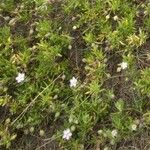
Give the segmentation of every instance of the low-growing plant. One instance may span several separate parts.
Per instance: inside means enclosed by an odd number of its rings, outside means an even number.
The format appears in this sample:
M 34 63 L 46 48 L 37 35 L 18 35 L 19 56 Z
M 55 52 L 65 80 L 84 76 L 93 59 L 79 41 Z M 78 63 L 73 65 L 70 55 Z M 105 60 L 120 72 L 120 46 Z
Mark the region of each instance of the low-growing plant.
M 0 111 L 0 149 L 12 149 L 10 150 L 23 149 L 51 149 L 78 150 L 121 149 L 122 145 L 126 149 L 131 149 L 124 143 L 131 143 L 131 147 L 137 149 L 148 150 L 149 135 L 150 117 L 150 87 L 149 38 L 150 21 L 149 20 L 149 1 L 109 0 L 98 0 L 94 1 L 86 0 L 22 0 L 18 1 L 14 0 L 2 0 L 0 7 Z M 145 143 L 140 144 L 140 136 Z

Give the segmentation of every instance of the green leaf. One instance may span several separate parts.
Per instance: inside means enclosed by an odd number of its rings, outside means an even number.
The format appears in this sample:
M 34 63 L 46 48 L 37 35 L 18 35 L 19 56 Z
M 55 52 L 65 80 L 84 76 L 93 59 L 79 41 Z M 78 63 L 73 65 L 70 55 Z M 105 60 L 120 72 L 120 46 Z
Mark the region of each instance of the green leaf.
M 123 111 L 124 107 L 124 101 L 121 99 L 119 100 L 115 103 L 115 107 L 120 111 Z

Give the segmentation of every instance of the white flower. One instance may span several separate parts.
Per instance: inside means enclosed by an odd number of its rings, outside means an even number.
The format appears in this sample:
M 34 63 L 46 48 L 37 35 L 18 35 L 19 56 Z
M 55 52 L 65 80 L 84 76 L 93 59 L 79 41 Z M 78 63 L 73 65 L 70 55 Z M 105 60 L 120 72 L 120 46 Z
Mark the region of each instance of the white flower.
M 123 69 L 123 70 L 127 68 L 128 66 L 127 62 L 122 62 L 120 65 L 121 69 Z
M 110 96 L 111 99 L 114 99 L 115 97 L 114 93 L 113 95 L 112 93 Z
M 106 14 L 106 19 L 107 21 L 110 17 L 109 13 L 107 16 Z
M 77 17 L 72 17 L 72 21 L 74 21 L 76 18 Z
M 117 130 L 112 130 L 111 135 L 112 133 L 112 137 L 116 137 L 118 133 Z
M 137 125 L 136 124 L 132 124 L 131 129 L 133 130 L 131 131 L 136 131 L 137 127 Z
M 77 26 L 73 26 L 73 30 L 76 30 L 77 28 Z
M 71 80 L 70 78 L 70 87 L 76 87 L 77 83 L 77 80 L 74 76 Z
M 44 130 L 40 130 L 39 133 L 40 136 L 44 136 L 45 132 Z
M 62 29 L 61 25 L 58 29 L 59 30 L 61 30 Z
M 109 150 L 109 148 L 108 147 L 104 147 L 104 149 L 102 150 Z
M 103 132 L 103 130 L 99 130 L 98 133 L 98 134 L 102 134 Z
M 23 81 L 24 81 L 25 77 L 25 73 L 18 73 L 17 77 L 15 78 L 18 83 L 19 83 Z
M 72 49 L 72 45 L 69 45 L 68 48 L 70 51 Z
M 119 19 L 118 16 L 115 16 L 112 18 L 116 21 Z
M 128 67 L 128 63 L 127 62 L 123 62 L 117 65 L 120 67 L 117 68 L 117 72 L 121 72 L 119 71 L 126 69 Z
M 70 129 L 67 129 L 63 131 L 63 139 L 69 140 L 71 138 L 72 134 Z

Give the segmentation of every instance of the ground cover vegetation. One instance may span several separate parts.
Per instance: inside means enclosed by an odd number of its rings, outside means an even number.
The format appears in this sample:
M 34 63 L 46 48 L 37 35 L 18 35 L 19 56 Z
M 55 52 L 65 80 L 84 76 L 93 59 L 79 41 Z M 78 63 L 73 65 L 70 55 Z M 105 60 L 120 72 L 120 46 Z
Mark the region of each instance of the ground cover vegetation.
M 2 150 L 8 149 L 13 150 L 117 150 L 150 150 L 150 1 L 146 0 L 1 0 L 0 3 L 0 146 Z

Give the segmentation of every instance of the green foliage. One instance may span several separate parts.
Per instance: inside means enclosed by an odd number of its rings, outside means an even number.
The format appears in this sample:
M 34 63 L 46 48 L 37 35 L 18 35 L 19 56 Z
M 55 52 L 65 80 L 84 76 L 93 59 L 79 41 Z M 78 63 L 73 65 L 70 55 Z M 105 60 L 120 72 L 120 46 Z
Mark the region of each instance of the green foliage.
M 51 27 L 52 29 L 51 24 L 53 23 L 47 20 L 43 20 L 43 21 L 38 22 L 37 29 L 36 29 L 38 32 L 38 37 L 40 38 L 46 36 L 46 34 L 50 33 L 51 29 L 52 31 Z
M 1 2 L 0 11 L 4 12 L 2 11 L 6 12 L 4 11 L 8 12 L 13 10 L 14 8 L 14 0 L 2 0 Z
M 118 100 L 115 104 L 116 107 L 120 112 L 123 111 L 124 107 L 124 101 L 120 99 L 121 100 Z
M 132 137 L 141 136 L 146 129 L 149 133 L 150 117 L 150 105 L 149 101 L 150 95 L 149 40 L 150 18 L 149 14 L 150 6 L 147 2 L 143 2 L 123 0 L 98 0 L 94 1 L 86 0 L 19 0 L 2 0 L 0 6 L 0 110 L 1 114 L 0 125 L 0 149 L 22 149 L 21 146 L 28 149 L 25 145 L 14 145 L 19 139 L 23 144 L 28 136 L 31 138 L 38 137 L 38 143 L 54 142 L 58 149 L 74 150 L 85 149 L 103 149 L 107 145 L 115 149 L 115 145 L 125 142 Z M 70 132 L 68 140 L 64 132 L 67 128 Z
M 6 44 L 8 41 L 10 37 L 10 28 L 6 26 L 5 26 L 1 28 L 0 31 L 0 41 L 1 45 L 4 44 Z
M 139 80 L 138 81 L 137 83 L 136 81 L 136 86 L 140 89 L 141 93 L 145 95 L 145 94 L 149 96 L 150 92 L 150 69 L 148 68 L 145 69 L 141 71 L 141 76 Z

